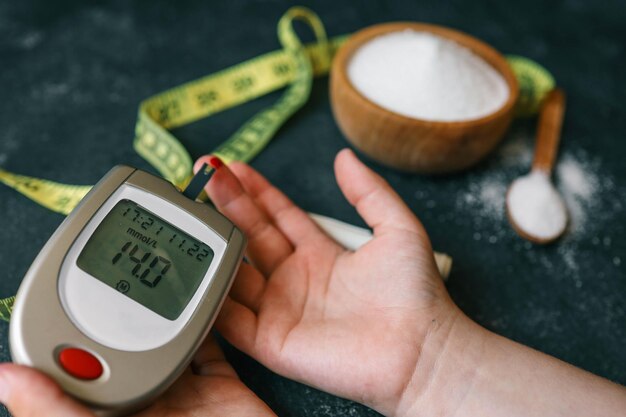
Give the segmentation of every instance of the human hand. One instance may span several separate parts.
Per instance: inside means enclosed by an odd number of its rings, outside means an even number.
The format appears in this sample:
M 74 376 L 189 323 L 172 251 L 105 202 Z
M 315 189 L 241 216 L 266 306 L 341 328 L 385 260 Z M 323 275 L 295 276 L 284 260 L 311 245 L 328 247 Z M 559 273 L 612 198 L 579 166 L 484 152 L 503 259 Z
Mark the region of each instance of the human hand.
M 211 335 L 206 340 L 196 354 L 191 366 L 168 391 L 158 398 L 156 402 L 135 417 L 152 417 L 217 416 L 243 416 L 266 417 L 275 416 L 273 412 L 241 382 L 232 368 L 226 361 L 219 347 Z M 32 368 L 7 363 L 0 365 L 0 401 L 7 406 L 12 415 L 19 417 L 35 416 L 60 417 L 94 417 L 90 410 L 64 393 L 56 383 L 42 373 Z
M 249 264 L 242 264 L 239 274 L 216 323 L 217 329 L 235 346 L 278 373 L 335 394 L 361 402 L 387 415 L 394 414 L 401 408 L 405 393 L 419 391 L 430 375 L 426 363 L 434 363 L 439 348 L 425 348 L 428 340 L 436 341 L 437 347 L 445 345 L 445 337 L 461 314 L 449 297 L 437 270 L 428 236 L 417 218 L 385 181 L 359 161 L 351 151 L 345 150 L 338 154 L 335 164 L 336 177 L 342 192 L 374 232 L 374 238 L 355 252 L 345 250 L 320 230 L 310 218 L 257 172 L 245 164 L 237 163 L 218 169 L 207 186 L 207 192 L 218 208 L 247 234 Z M 196 162 L 196 171 L 205 161 L 219 167 L 221 162 L 207 155 Z M 426 361 L 424 351 L 431 356 Z

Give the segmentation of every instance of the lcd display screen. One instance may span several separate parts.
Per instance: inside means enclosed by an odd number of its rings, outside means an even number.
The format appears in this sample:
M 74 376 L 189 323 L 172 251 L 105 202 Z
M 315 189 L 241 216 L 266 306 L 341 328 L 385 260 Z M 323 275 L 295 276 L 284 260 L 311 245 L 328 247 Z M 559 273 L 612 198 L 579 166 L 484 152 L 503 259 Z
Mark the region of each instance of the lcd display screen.
M 130 200 L 121 200 L 103 219 L 87 242 L 77 260 L 77 264 L 82 270 L 128 297 L 169 320 L 176 320 L 193 296 L 205 275 L 214 257 L 214 252 L 210 247 L 187 234 Z

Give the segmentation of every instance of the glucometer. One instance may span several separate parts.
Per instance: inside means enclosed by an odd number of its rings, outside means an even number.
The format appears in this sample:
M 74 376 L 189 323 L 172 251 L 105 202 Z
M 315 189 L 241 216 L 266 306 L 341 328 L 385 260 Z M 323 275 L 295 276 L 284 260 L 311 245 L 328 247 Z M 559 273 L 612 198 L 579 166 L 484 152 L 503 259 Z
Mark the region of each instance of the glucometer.
M 14 362 L 37 368 L 55 379 L 63 389 L 102 416 L 121 416 L 144 408 L 171 385 L 189 364 L 195 352 L 207 334 L 227 294 L 242 259 L 245 247 L 245 238 L 241 231 L 211 206 L 186 197 L 167 181 L 146 172 L 125 166 L 118 166 L 110 171 L 89 193 L 53 234 L 30 267 L 18 292 L 10 324 L 10 348 Z

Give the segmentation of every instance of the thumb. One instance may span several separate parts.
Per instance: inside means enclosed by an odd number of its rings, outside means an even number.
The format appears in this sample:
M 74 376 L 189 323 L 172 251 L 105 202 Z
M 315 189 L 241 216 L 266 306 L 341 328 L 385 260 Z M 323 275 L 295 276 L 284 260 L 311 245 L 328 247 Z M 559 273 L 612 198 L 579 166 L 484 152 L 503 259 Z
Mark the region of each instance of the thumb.
M 61 389 L 52 379 L 35 369 L 10 363 L 0 364 L 0 402 L 4 403 L 14 417 L 33 417 L 38 416 L 57 417 L 93 417 L 92 413 L 85 407 L 69 397 Z
M 346 198 L 356 209 L 365 222 L 374 230 L 374 234 L 378 236 L 391 230 L 403 230 L 416 233 L 428 239 L 425 230 L 417 218 L 400 197 L 385 180 L 362 163 L 350 149 L 344 149 L 338 153 L 335 162 L 335 171 L 338 184 Z

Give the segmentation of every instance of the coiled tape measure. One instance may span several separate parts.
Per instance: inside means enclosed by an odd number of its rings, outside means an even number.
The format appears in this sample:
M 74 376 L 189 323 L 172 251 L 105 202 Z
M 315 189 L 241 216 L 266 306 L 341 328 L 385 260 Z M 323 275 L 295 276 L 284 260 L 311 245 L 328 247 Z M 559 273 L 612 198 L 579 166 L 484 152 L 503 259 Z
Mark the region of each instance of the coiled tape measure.
M 16 362 L 33 365 L 55 377 L 64 389 L 103 415 L 122 415 L 147 405 L 176 379 L 209 329 L 243 253 L 244 239 L 238 229 L 212 208 L 181 195 L 170 183 L 183 189 L 191 178 L 192 159 L 182 144 L 168 131 L 287 86 L 280 100 L 245 123 L 234 135 L 212 152 L 228 163 L 234 160 L 249 161 L 265 147 L 283 123 L 307 101 L 314 76 L 327 74 L 334 53 L 348 36 L 327 39 L 323 25 L 315 13 L 300 6 L 289 9 L 278 23 L 278 35 L 283 48 L 153 96 L 140 104 L 134 146 L 137 152 L 156 168 L 167 181 L 128 167 L 117 167 L 94 187 L 68 185 L 0 170 L 0 181 L 49 209 L 68 216 L 34 262 L 19 291 L 11 327 L 11 352 Z M 518 115 L 534 114 L 544 96 L 554 85 L 554 78 L 539 65 L 523 57 L 507 57 L 521 85 Z M 336 240 L 353 250 L 371 237 L 368 231 L 314 214 L 313 219 Z M 293 20 L 301 20 L 313 29 L 317 42 L 304 46 L 292 29 Z M 15 296 L 0 300 L 0 318 L 10 320 Z M 448 275 L 451 259 L 444 254 L 434 254 L 443 277 Z M 85 368 L 72 368 L 77 363 L 90 364 Z

